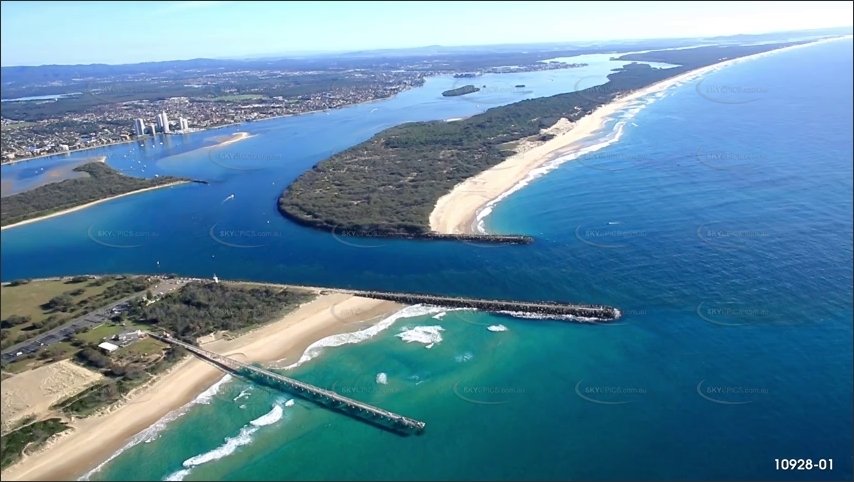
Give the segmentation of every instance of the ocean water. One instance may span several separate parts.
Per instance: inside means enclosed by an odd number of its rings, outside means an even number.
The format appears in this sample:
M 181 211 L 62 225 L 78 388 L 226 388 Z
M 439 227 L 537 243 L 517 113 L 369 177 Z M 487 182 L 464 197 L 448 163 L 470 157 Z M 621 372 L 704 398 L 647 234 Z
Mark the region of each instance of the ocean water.
M 282 360 L 272 366 L 295 377 L 428 423 L 423 436 L 399 437 L 243 380 L 227 379 L 171 418 L 130 441 L 126 449 L 87 477 L 93 480 L 590 479 L 850 480 L 852 476 L 852 123 L 852 42 L 848 40 L 779 53 L 727 67 L 638 103 L 613 119 L 580 159 L 555 165 L 495 206 L 482 225 L 489 232 L 530 234 L 537 240 L 530 246 L 505 246 L 344 238 L 296 227 L 276 214 L 275 199 L 288 182 L 322 158 L 401 121 L 469 116 L 488 106 L 439 96 L 455 79 L 431 79 L 426 86 L 389 100 L 336 111 L 222 129 L 216 136 L 243 129 L 260 135 L 223 149 L 236 156 L 212 156 L 197 148 L 207 142 L 191 136 L 187 151 L 152 160 L 162 171 L 215 180 L 209 186 L 182 186 L 120 200 L 3 233 L 2 280 L 74 273 L 158 272 L 200 276 L 452 294 L 607 303 L 625 314 L 616 324 L 578 323 L 415 307 L 378 328 L 329 341 L 308 360 Z M 775 459 L 833 459 L 833 470 L 797 472 L 775 470 Z M 505 81 L 542 92 L 555 81 L 530 75 Z M 110 147 L 112 165 L 129 147 Z

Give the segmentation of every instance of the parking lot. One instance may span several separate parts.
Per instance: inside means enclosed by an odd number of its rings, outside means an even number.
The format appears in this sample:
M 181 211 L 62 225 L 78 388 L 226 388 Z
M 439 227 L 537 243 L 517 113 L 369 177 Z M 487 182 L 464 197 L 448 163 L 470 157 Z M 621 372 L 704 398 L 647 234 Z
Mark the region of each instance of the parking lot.
M 40 349 L 71 338 L 79 328 L 93 328 L 108 322 L 113 313 L 113 309 L 122 310 L 129 300 L 145 295 L 143 292 L 122 299 L 82 316 L 31 339 L 3 350 L 0 356 L 4 362 L 10 362 L 21 356 L 35 353 Z M 165 279 L 149 290 L 156 296 L 165 295 L 179 288 L 191 279 L 186 278 Z

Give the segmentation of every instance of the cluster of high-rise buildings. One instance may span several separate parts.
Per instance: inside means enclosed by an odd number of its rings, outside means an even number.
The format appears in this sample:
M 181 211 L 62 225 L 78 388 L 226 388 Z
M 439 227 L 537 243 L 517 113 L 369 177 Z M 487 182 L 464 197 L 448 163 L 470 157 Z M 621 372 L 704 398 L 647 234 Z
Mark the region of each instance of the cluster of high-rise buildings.
M 157 115 L 156 122 L 146 126 L 144 120 L 139 118 L 134 120 L 134 127 L 135 135 L 138 137 L 146 135 L 155 135 L 158 133 L 170 133 L 171 131 L 168 117 L 165 111 Z M 187 131 L 189 128 L 187 119 L 183 117 L 179 117 L 178 123 L 179 131 Z

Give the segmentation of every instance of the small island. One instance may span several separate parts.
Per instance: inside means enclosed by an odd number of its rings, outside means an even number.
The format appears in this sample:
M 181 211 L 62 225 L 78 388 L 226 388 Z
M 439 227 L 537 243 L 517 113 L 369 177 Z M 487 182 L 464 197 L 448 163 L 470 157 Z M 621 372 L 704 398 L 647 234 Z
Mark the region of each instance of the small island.
M 466 85 L 458 88 L 445 91 L 441 94 L 445 97 L 461 96 L 464 95 L 480 91 L 480 88 L 478 88 L 473 85 Z
M 205 182 L 188 179 L 168 176 L 149 179 L 125 176 L 102 162 L 93 162 L 76 167 L 73 171 L 84 173 L 88 176 L 69 179 L 59 182 L 48 184 L 3 198 L 2 207 L 0 211 L 0 226 L 7 227 L 14 224 L 54 214 L 111 198 L 149 189 L 188 182 Z

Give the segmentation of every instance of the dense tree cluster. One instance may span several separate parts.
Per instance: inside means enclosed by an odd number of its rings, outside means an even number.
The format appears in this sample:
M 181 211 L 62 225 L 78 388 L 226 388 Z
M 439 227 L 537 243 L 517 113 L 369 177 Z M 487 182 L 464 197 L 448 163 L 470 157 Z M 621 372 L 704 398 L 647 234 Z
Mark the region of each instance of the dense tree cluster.
M 144 306 L 140 305 L 133 307 L 129 313 L 130 317 L 139 317 L 139 321 L 170 332 L 191 342 L 197 337 L 223 330 L 239 330 L 270 321 L 301 304 L 310 300 L 313 295 L 308 292 L 300 290 L 263 288 L 241 288 L 219 283 L 208 283 L 194 282 L 183 286 L 180 291 L 168 295 L 156 303 Z
M 442 96 L 448 97 L 459 96 L 480 91 L 481 90 L 473 85 L 466 85 L 455 89 L 452 89 L 442 92 Z
M 95 162 L 76 167 L 73 171 L 84 172 L 89 176 L 48 184 L 4 198 L 0 210 L 0 225 L 7 225 L 53 213 L 103 199 L 138 190 L 175 182 L 187 179 L 168 176 L 150 179 L 125 176 L 103 163 Z
M 32 420 L 26 420 L 23 426 L 0 437 L 0 468 L 4 469 L 18 460 L 21 456 L 25 448 L 36 449 L 52 436 L 68 429 L 67 424 L 63 422 L 58 418 L 52 418 L 46 420 L 33 422 Z

